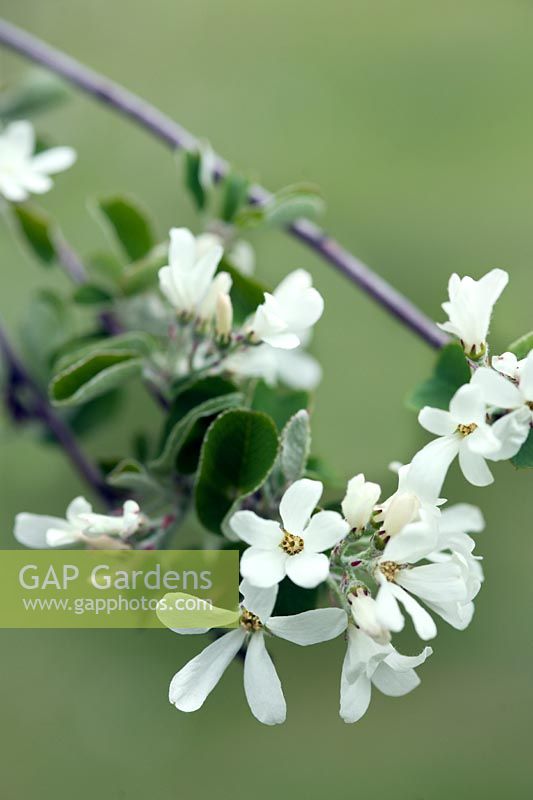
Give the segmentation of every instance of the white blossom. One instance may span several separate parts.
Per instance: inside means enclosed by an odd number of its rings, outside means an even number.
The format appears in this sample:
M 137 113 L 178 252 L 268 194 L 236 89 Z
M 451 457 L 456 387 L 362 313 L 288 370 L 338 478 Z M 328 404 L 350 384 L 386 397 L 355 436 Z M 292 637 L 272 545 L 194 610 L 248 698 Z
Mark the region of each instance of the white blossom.
M 466 588 L 467 598 L 472 598 L 476 596 L 484 579 L 479 557 L 473 554 L 475 543 L 469 534 L 483 531 L 485 523 L 480 510 L 474 506 L 462 503 L 443 509 L 439 522 L 439 531 L 436 550 L 427 556 L 429 561 L 440 562 L 453 561 L 460 569 Z M 469 625 L 474 612 L 474 603 L 469 599 L 467 601 L 437 602 L 426 601 L 426 605 L 456 629 L 463 630 Z
M 8 201 L 19 202 L 26 200 L 30 194 L 44 194 L 54 186 L 50 176 L 68 169 L 76 160 L 76 152 L 71 147 L 55 147 L 35 155 L 35 135 L 33 127 L 29 121 L 19 121 L 8 124 L 0 135 L 0 192 Z
M 495 460 L 503 460 L 513 457 L 518 452 L 528 436 L 533 419 L 533 351 L 523 361 L 520 367 L 515 381 L 510 380 L 502 374 L 490 368 L 480 368 L 474 373 L 471 383 L 479 388 L 486 403 L 491 406 L 511 412 L 497 419 L 492 426 L 492 430 L 501 442 L 501 448 Z
M 319 292 L 312 287 L 312 279 L 309 273 L 301 269 L 289 274 L 278 286 L 272 294 L 266 292 L 264 303 L 258 307 L 251 325 L 253 333 L 257 338 L 275 347 L 289 350 L 298 347 L 302 341 L 302 335 L 318 321 L 322 314 L 324 305 L 323 299 Z
M 193 314 L 198 314 L 204 302 L 208 298 L 217 267 L 223 254 L 223 249 L 220 245 L 214 244 L 203 252 L 193 234 L 185 228 L 175 229 L 170 230 L 169 264 L 159 270 L 159 282 L 161 291 L 178 313 Z M 214 313 L 216 301 L 216 295 L 212 300 L 212 313 Z
M 261 587 L 267 587 L 279 583 L 286 575 L 296 584 L 305 588 L 313 588 L 326 579 L 329 571 L 329 558 L 322 552 L 333 547 L 349 532 L 349 526 L 336 511 L 320 511 L 312 516 L 323 492 L 322 482 L 305 479 L 301 479 L 292 484 L 283 495 L 279 510 L 282 523 L 261 518 L 252 511 L 238 511 L 231 517 L 230 526 L 240 539 L 250 545 L 241 557 L 241 573 L 251 584 Z
M 340 716 L 346 723 L 354 723 L 363 717 L 370 704 L 372 685 L 384 694 L 390 696 L 402 696 L 416 688 L 421 683 L 414 669 L 421 665 L 432 653 L 432 649 L 427 647 L 417 656 L 412 657 L 401 655 L 390 643 L 379 644 L 353 625 L 348 625 L 347 648 L 342 670 L 340 700 Z
M 272 725 L 284 723 L 286 715 L 286 704 L 279 678 L 265 645 L 265 632 L 302 646 L 310 645 L 333 639 L 345 630 L 347 622 L 346 612 L 337 608 L 318 609 L 291 616 L 272 617 L 278 590 L 277 586 L 262 589 L 250 585 L 247 581 L 243 581 L 240 588 L 243 595 L 238 629 L 224 634 L 184 666 L 172 679 L 169 690 L 169 701 L 179 709 L 189 713 L 201 707 L 237 653 L 245 646 L 244 681 L 245 694 L 252 714 L 263 724 Z
M 419 413 L 419 422 L 425 429 L 440 437 L 425 446 L 414 458 L 412 464 L 412 474 L 417 478 L 424 476 L 433 481 L 435 485 L 442 485 L 448 469 L 455 457 L 459 455 L 459 464 L 466 479 L 475 486 L 486 486 L 493 482 L 493 477 L 484 458 L 496 459 L 503 444 L 486 421 L 486 404 L 480 387 L 471 384 L 461 386 L 450 402 L 449 411 L 425 406 Z
M 493 307 L 507 284 L 509 278 L 508 273 L 500 269 L 494 269 L 477 281 L 468 276 L 461 278 L 455 273 L 450 277 L 448 288 L 449 300 L 441 305 L 448 316 L 448 321 L 438 326 L 444 330 L 458 337 L 462 343 L 466 353 L 476 358 L 483 354 L 486 350 L 486 343 Z
M 68 506 L 65 519 L 49 516 L 26 513 L 20 513 L 16 516 L 14 532 L 15 538 L 26 547 L 41 549 L 66 546 L 72 544 L 78 544 L 114 546 L 111 536 L 121 540 L 125 539 L 136 531 L 141 521 L 140 509 L 136 502 L 131 500 L 125 502 L 122 515 L 108 516 L 93 513 L 91 504 L 84 497 L 77 497 Z
M 364 474 L 360 473 L 352 478 L 348 483 L 346 494 L 342 502 L 342 513 L 352 529 L 361 530 L 365 528 L 372 516 L 376 504 L 381 493 L 381 487 L 377 484 L 365 480 Z
M 422 521 L 408 524 L 397 536 L 389 540 L 381 556 L 374 561 L 372 569 L 379 588 L 376 599 L 378 618 L 385 627 L 394 632 L 402 630 L 404 626 L 404 618 L 400 608 L 400 603 L 412 619 L 417 634 L 424 640 L 432 639 L 438 631 L 430 614 L 414 599 L 413 594 L 427 603 L 433 603 L 437 614 L 439 605 L 458 602 L 464 604 L 473 599 L 464 571 L 455 560 L 413 566 L 419 561 L 425 559 L 439 547 L 438 532 L 435 526 Z

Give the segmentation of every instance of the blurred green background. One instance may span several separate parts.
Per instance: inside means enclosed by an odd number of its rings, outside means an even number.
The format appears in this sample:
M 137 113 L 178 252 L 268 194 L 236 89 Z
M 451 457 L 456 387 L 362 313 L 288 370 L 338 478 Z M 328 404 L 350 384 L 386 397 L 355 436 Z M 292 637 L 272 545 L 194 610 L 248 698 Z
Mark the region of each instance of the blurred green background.
M 532 327 L 533 191 L 533 4 L 527 0 L 334 0 L 321 4 L 306 1 L 177 0 L 1 0 L 5 16 L 142 94 L 196 133 L 209 138 L 218 151 L 274 189 L 299 179 L 319 183 L 328 203 L 326 225 L 346 245 L 438 320 L 450 272 L 479 276 L 494 265 L 509 269 L 512 281 L 497 309 L 492 338 L 496 350 Z M 240 664 L 233 665 L 200 713 L 183 716 L 166 702 L 170 676 L 201 647 L 200 641 L 163 632 L 0 632 L 1 793 L 6 799 L 173 798 L 179 796 L 249 798 L 395 797 L 399 800 L 526 798 L 532 796 L 531 734 L 533 639 L 531 630 L 532 476 L 497 464 L 495 485 L 484 491 L 467 486 L 453 471 L 445 492 L 449 498 L 482 504 L 488 527 L 479 537 L 487 578 L 471 629 L 461 634 L 441 625 L 433 658 L 421 669 L 422 687 L 399 701 L 377 695 L 362 723 L 347 727 L 337 716 L 339 675 L 343 652 L 342 641 L 304 651 L 278 641 L 273 648 L 289 705 L 288 722 L 280 729 L 264 729 L 252 719 L 244 701 Z M 426 439 L 402 401 L 410 387 L 429 373 L 433 353 L 328 267 L 282 234 L 255 235 L 261 277 L 273 283 L 290 268 L 308 267 L 327 301 L 313 345 L 326 370 L 314 417 L 315 447 L 348 477 L 359 470 L 393 488 L 385 464 L 394 459 L 407 460 Z M 101 244 L 101 235 L 85 210 L 86 196 L 126 189 L 145 200 L 163 236 L 170 226 L 196 223 L 168 151 L 143 131 L 79 95 L 69 105 L 38 118 L 39 132 L 79 150 L 79 163 L 59 180 L 42 204 L 59 217 L 69 238 L 83 251 Z M 29 434 L 1 432 L 1 546 L 12 547 L 12 520 L 18 510 L 61 514 L 70 498 L 83 489 L 59 453 L 36 444 Z M 2 313 L 14 331 L 33 288 L 59 279 L 32 262 L 1 226 Z M 91 453 L 115 454 L 123 448 L 126 416 L 89 442 Z M 26 67 L 19 58 L 0 52 L 1 79 L 19 76 Z M 127 412 L 130 422 L 140 416 L 137 397 Z M 413 652 L 417 641 L 407 634 L 404 649 Z

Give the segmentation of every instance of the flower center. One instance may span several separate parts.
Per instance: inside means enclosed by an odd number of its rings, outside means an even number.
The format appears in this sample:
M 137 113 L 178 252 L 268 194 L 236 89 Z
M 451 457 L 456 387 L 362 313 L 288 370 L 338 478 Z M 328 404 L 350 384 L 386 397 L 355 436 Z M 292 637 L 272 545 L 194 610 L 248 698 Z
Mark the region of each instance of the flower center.
M 258 616 L 247 610 L 243 608 L 240 620 L 241 627 L 248 631 L 256 631 L 260 630 L 263 626 Z
M 290 533 L 284 530 L 284 535 L 280 545 L 281 549 L 288 555 L 295 555 L 303 551 L 304 547 L 304 541 L 302 537 Z
M 529 407 L 529 409 L 533 411 L 533 401 L 529 401 L 525 404 Z
M 401 570 L 401 566 L 395 562 L 391 561 L 385 561 L 381 562 L 379 566 L 380 570 L 388 582 L 394 582 L 397 573 Z
M 473 422 L 468 424 L 459 424 L 457 427 L 456 432 L 460 434 L 463 438 L 471 434 L 476 430 L 478 426 L 476 423 Z

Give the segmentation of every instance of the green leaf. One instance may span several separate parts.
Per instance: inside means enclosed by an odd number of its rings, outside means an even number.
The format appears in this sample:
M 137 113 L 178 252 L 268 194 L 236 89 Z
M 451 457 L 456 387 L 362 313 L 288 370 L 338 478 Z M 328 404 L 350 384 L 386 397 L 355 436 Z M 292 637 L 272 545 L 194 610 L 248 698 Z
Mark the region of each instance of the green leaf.
M 145 213 L 135 202 L 128 198 L 117 196 L 106 198 L 102 198 L 97 201 L 97 207 L 107 221 L 127 256 L 133 262 L 146 256 L 154 245 L 155 241 L 151 225 Z
M 511 344 L 509 345 L 508 350 L 516 355 L 517 359 L 521 360 L 526 357 L 533 348 L 533 331 L 522 336 Z
M 105 303 L 109 303 L 113 298 L 113 294 L 95 284 L 86 283 L 78 287 L 73 294 L 73 298 L 76 303 L 83 305 L 92 305 Z
M 107 476 L 107 481 L 111 486 L 134 492 L 140 495 L 151 495 L 164 493 L 164 489 L 159 484 L 148 472 L 143 465 L 136 460 L 131 458 L 120 461 Z
M 218 271 L 223 271 L 229 273 L 232 279 L 231 297 L 232 301 L 235 319 L 237 323 L 241 323 L 255 311 L 259 305 L 264 302 L 264 293 L 270 289 L 252 277 L 245 275 L 238 270 L 224 257 L 220 264 Z
M 39 70 L 32 70 L 27 77 L 15 87 L 1 93 L 0 98 L 0 118 L 6 122 L 25 119 L 32 115 L 48 109 L 66 100 L 69 96 L 69 92 L 65 83 L 50 73 Z
M 193 152 L 185 151 L 184 155 L 185 175 L 184 173 L 185 184 L 193 199 L 199 211 L 203 211 L 206 206 L 207 202 L 207 196 L 200 178 L 201 172 L 202 156 L 200 152 Z
M 83 358 L 66 367 L 52 378 L 49 389 L 50 397 L 54 405 L 76 405 L 108 392 L 141 373 L 143 361 L 135 352 L 122 350 L 103 350 L 88 354 Z
M 70 309 L 61 296 L 51 290 L 43 289 L 32 296 L 24 316 L 21 327 L 21 338 L 25 356 L 32 367 L 32 372 L 45 381 L 49 379 L 51 363 L 58 349 L 62 347 L 72 332 L 73 322 Z
M 103 423 L 108 423 L 116 414 L 121 406 L 123 398 L 122 392 L 117 388 L 97 397 L 74 409 L 68 418 L 69 425 L 78 436 L 84 436 L 96 429 Z
M 56 259 L 56 251 L 54 242 L 55 226 L 51 219 L 42 211 L 34 207 L 27 204 L 23 205 L 17 204 L 12 206 L 13 213 L 20 232 L 31 250 L 44 264 L 52 264 Z
M 433 376 L 416 387 L 407 400 L 408 406 L 415 410 L 419 410 L 427 405 L 435 408 L 448 409 L 451 398 L 462 385 L 469 382 L 471 375 L 461 346 L 454 342 L 443 347 L 438 356 Z
M 282 472 L 287 481 L 294 482 L 303 476 L 310 451 L 311 439 L 310 421 L 308 411 L 301 409 L 288 422 L 282 432 L 281 438 L 280 461 Z
M 516 467 L 521 469 L 526 468 L 533 468 L 533 428 L 530 429 L 528 437 L 517 454 L 510 460 Z
M 253 409 L 265 412 L 274 420 L 280 432 L 290 419 L 299 411 L 309 407 L 310 397 L 308 393 L 304 391 L 298 391 L 280 387 L 272 388 L 263 381 L 259 381 L 256 386 L 251 404 Z
M 232 172 L 225 177 L 222 188 L 222 199 L 220 215 L 221 219 L 226 222 L 231 223 L 239 210 L 246 203 L 249 186 L 249 181 L 245 176 Z
M 116 336 L 101 338 L 94 340 L 74 340 L 71 347 L 61 355 L 55 365 L 55 371 L 62 371 L 72 364 L 92 355 L 98 355 L 108 351 L 124 352 L 128 354 L 143 357 L 149 356 L 157 346 L 156 341 L 150 335 L 143 332 L 131 331 Z
M 151 470 L 158 473 L 166 473 L 172 471 L 176 463 L 177 458 L 182 448 L 189 442 L 195 428 L 202 420 L 211 419 L 221 412 L 241 404 L 243 399 L 242 394 L 233 392 L 206 400 L 194 407 L 180 419 L 176 421 L 169 431 L 161 454 L 149 465 Z
M 244 409 L 234 409 L 221 414 L 211 425 L 204 440 L 195 495 L 196 509 L 200 522 L 211 532 L 220 533 L 223 520 L 236 501 L 256 491 L 266 480 L 276 460 L 278 451 L 278 438 L 273 421 L 265 414 Z

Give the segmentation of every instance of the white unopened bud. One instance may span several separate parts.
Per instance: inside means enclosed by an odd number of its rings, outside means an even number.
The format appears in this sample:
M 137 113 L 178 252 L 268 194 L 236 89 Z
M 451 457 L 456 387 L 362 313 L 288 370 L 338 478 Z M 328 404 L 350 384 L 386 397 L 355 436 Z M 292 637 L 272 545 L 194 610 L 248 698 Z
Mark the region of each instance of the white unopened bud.
M 365 528 L 371 518 L 375 505 L 379 498 L 381 492 L 381 488 L 378 483 L 366 482 L 364 474 L 359 474 L 351 479 L 348 483 L 346 496 L 342 502 L 342 510 L 345 518 L 352 528 L 359 530 Z
M 390 631 L 380 622 L 377 612 L 377 603 L 364 587 L 358 587 L 356 590 L 348 595 L 352 616 L 357 627 L 378 643 L 383 645 L 389 643 L 391 639 Z
M 420 508 L 420 500 L 414 493 L 408 492 L 403 492 L 395 495 L 389 502 L 385 504 L 383 512 L 383 527 L 389 536 L 393 536 L 397 534 L 408 524 L 416 520 L 419 514 Z
M 231 334 L 233 322 L 233 309 L 231 299 L 228 293 L 223 292 L 218 295 L 216 302 L 216 332 L 219 337 L 223 339 L 228 339 Z

